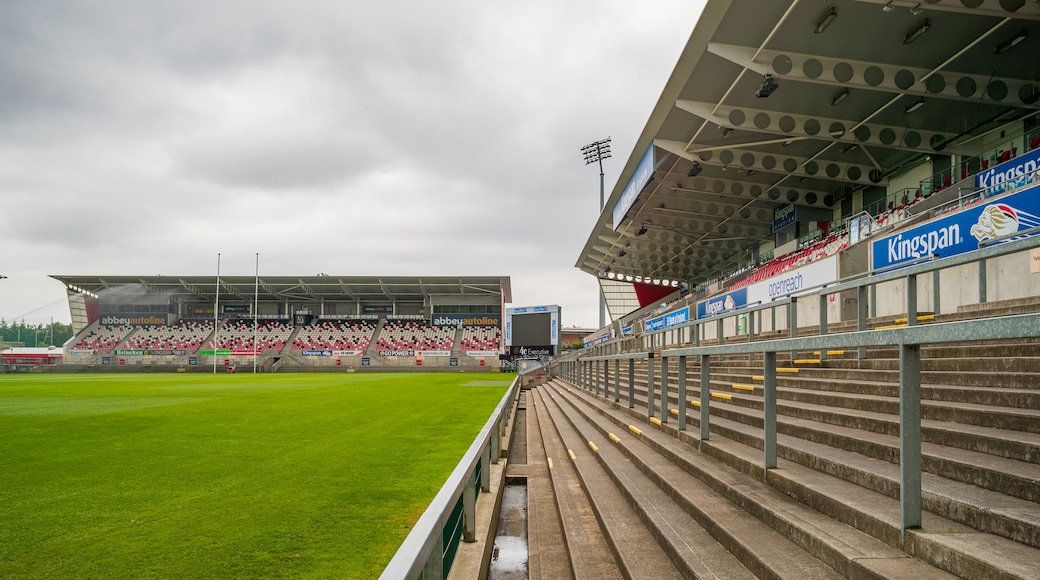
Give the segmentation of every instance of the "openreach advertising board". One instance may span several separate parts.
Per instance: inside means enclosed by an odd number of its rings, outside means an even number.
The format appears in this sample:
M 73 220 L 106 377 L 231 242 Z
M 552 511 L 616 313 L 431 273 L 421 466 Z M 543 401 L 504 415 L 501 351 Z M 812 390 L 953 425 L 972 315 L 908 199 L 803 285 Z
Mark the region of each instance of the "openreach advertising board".
M 977 250 L 981 241 L 1008 236 L 1006 242 L 1016 238 L 1012 235 L 1019 231 L 1040 226 L 1040 187 L 1035 186 L 1026 190 L 979 204 L 951 215 L 875 241 L 871 245 L 871 268 L 877 270 L 897 266 L 930 256 L 947 257 Z
M 545 358 L 558 355 L 560 351 L 560 307 L 556 305 L 506 308 L 505 343 L 509 350 L 509 354 L 514 357 L 534 357 Z
M 748 305 L 753 305 L 765 303 L 792 295 L 798 295 L 804 290 L 835 282 L 837 278 L 837 256 L 831 256 L 796 269 L 791 270 L 749 286 L 712 297 L 697 303 L 697 320 L 728 313 Z

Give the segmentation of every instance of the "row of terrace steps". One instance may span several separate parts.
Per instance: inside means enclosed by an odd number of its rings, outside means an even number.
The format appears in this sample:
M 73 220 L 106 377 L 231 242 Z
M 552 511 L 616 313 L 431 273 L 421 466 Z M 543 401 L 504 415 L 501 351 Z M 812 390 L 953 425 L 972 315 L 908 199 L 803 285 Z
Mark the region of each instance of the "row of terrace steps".
M 1040 391 L 1033 389 L 993 389 L 936 385 L 923 387 L 923 418 L 925 507 L 958 522 L 1035 547 L 1040 547 L 1040 511 L 1036 502 L 1040 481 L 1040 435 Z M 820 370 L 799 368 L 797 372 L 778 372 L 778 430 L 780 434 L 780 456 L 894 498 L 898 496 L 898 395 L 897 376 L 888 384 L 872 380 L 814 379 L 808 377 Z M 712 432 L 752 447 L 761 449 L 761 367 L 748 366 L 746 355 L 712 362 Z M 637 403 L 646 409 L 646 367 L 636 373 Z M 669 368 L 671 409 L 676 409 L 674 377 L 677 369 L 674 364 Z M 696 379 L 689 382 L 688 398 L 695 401 L 700 397 Z M 691 364 L 686 376 L 699 378 L 699 368 Z M 691 403 L 691 423 L 697 426 L 696 407 Z M 627 401 L 627 385 L 622 386 L 621 401 Z M 935 394 L 953 401 L 929 401 Z M 608 380 L 613 395 L 614 378 Z
M 567 451 L 546 452 L 553 461 L 552 475 L 562 471 L 560 462 L 575 473 L 626 578 L 906 578 L 950 578 L 949 574 L 798 501 L 762 481 L 762 474 L 734 468 L 646 421 L 646 417 L 606 403 L 558 379 L 532 390 L 544 438 L 558 438 Z
M 691 446 L 721 463 L 760 479 L 764 477 L 772 488 L 811 507 L 896 549 L 900 545 L 898 483 L 898 465 L 788 435 L 778 428 L 778 469 L 763 472 L 761 428 L 718 416 L 721 406 L 713 396 L 712 407 L 711 441 L 698 441 L 699 424 L 696 406 L 691 405 L 686 432 L 675 430 L 676 401 L 672 401 L 670 419 L 656 426 L 653 419 L 648 423 L 644 392 L 638 395 L 635 409 L 628 409 L 623 395 L 620 405 L 586 391 L 570 391 L 620 429 L 633 422 L 642 429 L 641 437 L 655 437 L 658 444 Z M 1036 503 L 953 482 L 924 473 L 924 528 L 909 531 L 905 551 L 909 554 L 964 578 L 1040 578 L 1040 551 L 1035 547 Z M 1035 544 L 1014 541 L 997 532 L 1022 533 Z M 811 544 L 822 540 L 811 536 L 805 541 Z M 910 572 L 896 572 L 895 577 L 908 577 Z M 967 490 L 971 492 L 968 496 L 957 495 Z M 983 528 L 998 528 L 987 533 Z

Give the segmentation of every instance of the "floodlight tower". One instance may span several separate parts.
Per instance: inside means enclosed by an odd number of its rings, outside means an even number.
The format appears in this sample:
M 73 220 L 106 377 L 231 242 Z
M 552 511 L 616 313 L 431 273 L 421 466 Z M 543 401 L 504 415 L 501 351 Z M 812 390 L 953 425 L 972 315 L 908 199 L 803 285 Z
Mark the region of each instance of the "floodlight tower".
M 602 163 L 604 159 L 611 157 L 610 146 L 610 137 L 591 143 L 581 148 L 586 165 L 590 164 L 595 162 L 599 164 L 600 176 L 600 211 L 602 212 L 605 204 L 604 193 L 604 173 Z M 600 290 L 599 303 L 599 325 L 601 329 L 606 325 L 606 310 L 605 297 Z

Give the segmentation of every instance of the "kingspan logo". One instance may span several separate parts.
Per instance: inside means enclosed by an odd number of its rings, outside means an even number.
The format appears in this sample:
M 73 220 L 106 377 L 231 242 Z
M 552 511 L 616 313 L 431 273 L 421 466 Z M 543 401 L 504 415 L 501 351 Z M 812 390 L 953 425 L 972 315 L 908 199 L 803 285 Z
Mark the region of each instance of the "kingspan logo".
M 954 246 L 963 242 L 959 224 L 952 224 L 945 227 L 908 238 L 904 238 L 903 234 L 899 234 L 888 240 L 887 245 L 887 255 L 889 263 L 896 263 L 914 258 L 919 258 L 936 254 L 940 250 Z

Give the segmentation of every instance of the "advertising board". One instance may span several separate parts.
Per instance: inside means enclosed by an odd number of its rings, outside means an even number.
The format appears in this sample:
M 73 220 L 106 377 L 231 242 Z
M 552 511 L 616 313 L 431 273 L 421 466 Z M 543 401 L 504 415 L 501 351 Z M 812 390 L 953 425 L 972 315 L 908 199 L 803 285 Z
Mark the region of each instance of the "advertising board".
M 1019 231 L 1040 226 L 1040 187 L 1035 187 L 997 199 L 988 203 L 981 203 L 950 215 L 875 241 L 871 243 L 871 268 L 877 270 L 896 266 L 929 256 L 947 257 L 977 250 L 980 242 L 1000 237 L 1009 236 L 1006 242 L 1016 238 L 1012 235 Z

